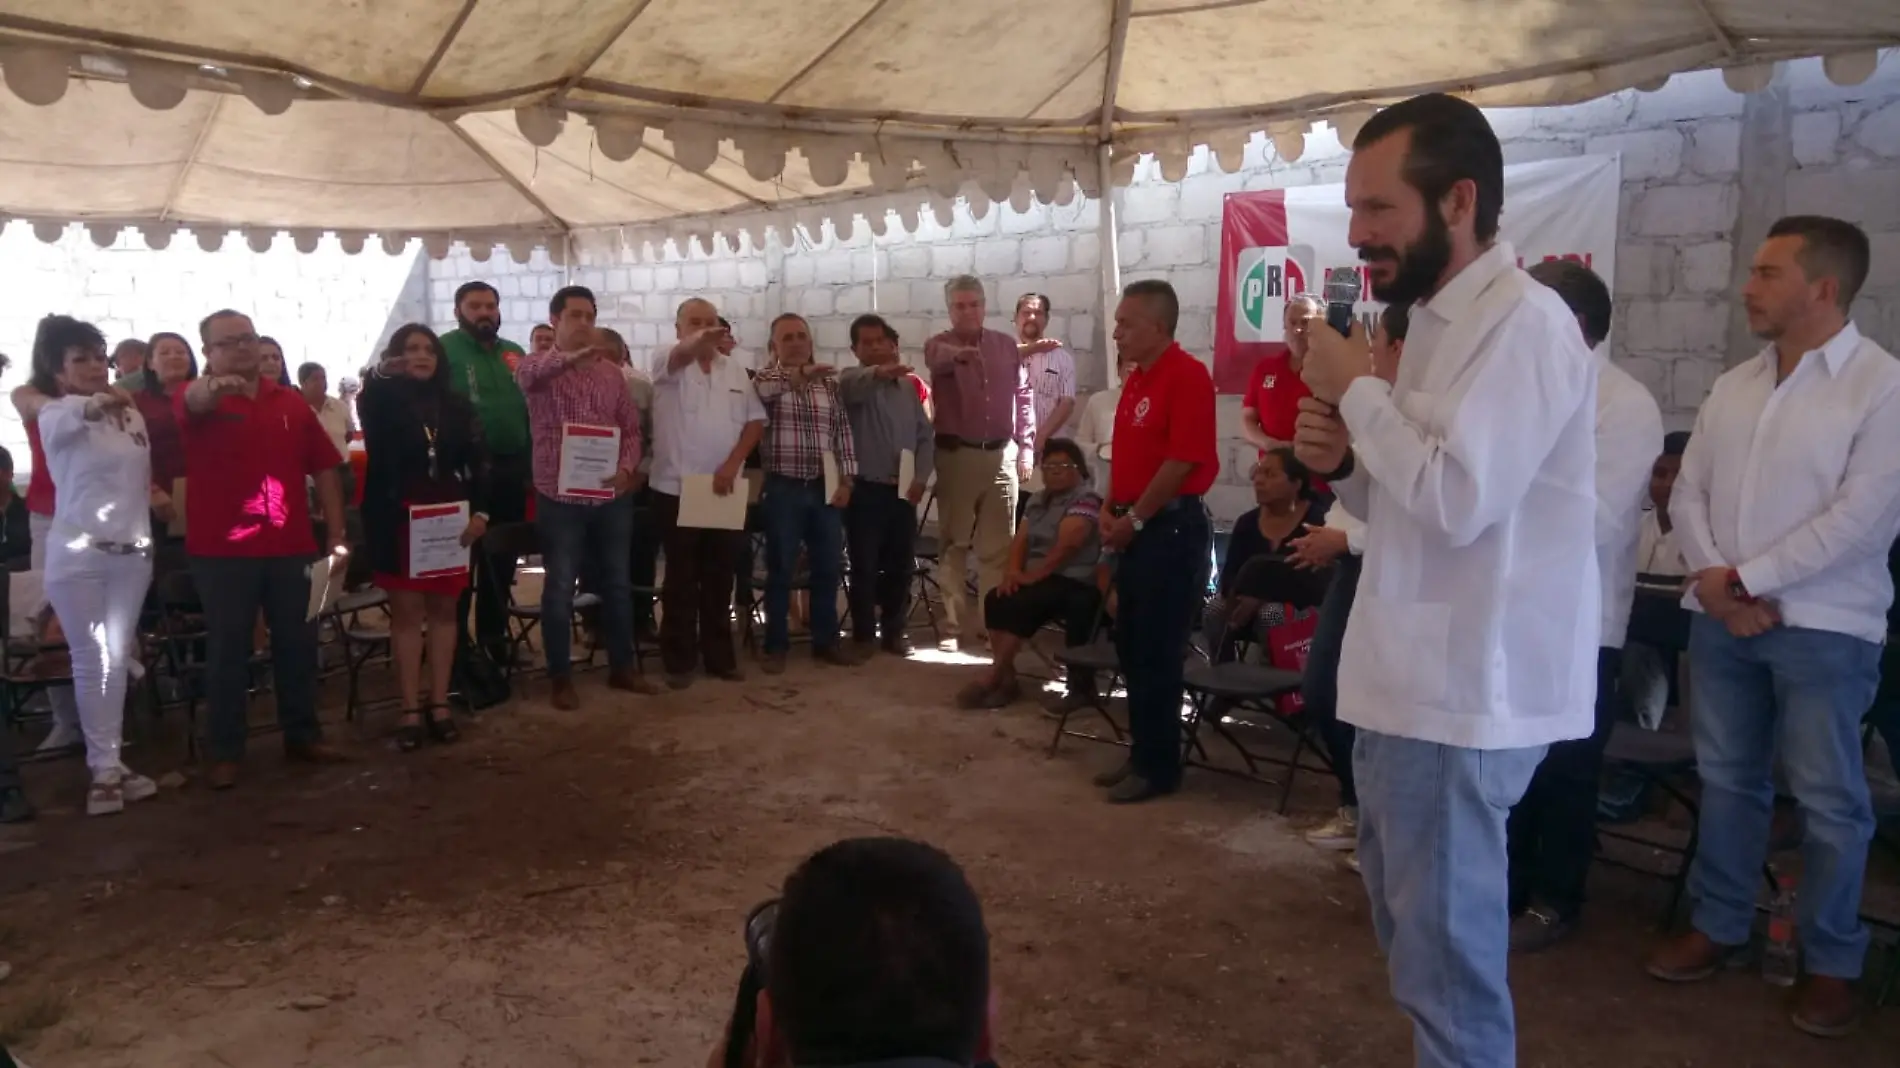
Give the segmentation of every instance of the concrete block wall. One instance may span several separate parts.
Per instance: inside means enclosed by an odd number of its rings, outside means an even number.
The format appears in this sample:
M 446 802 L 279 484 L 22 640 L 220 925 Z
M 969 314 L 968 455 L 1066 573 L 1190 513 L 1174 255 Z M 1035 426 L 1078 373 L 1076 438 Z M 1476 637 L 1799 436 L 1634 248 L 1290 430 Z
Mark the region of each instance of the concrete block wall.
M 123 234 L 111 247 L 98 248 L 81 228 L 70 229 L 57 244 L 41 243 L 26 224 L 14 222 L 0 230 L 0 287 L 8 297 L 0 306 L 0 348 L 13 362 L 0 385 L 7 391 L 27 380 L 37 322 L 45 314 L 63 312 L 95 323 L 111 345 L 127 337 L 144 338 L 160 330 L 179 333 L 195 341 L 200 318 L 226 306 L 252 315 L 258 331 L 281 341 L 292 373 L 302 361 L 323 363 L 333 384 L 364 366 L 397 324 L 428 320 L 429 310 L 416 268 L 419 246 L 390 257 L 375 241 L 353 257 L 329 237 L 307 256 L 281 240 L 266 253 L 256 253 L 233 235 L 216 254 L 202 251 L 189 234 L 178 234 L 165 250 L 150 250 L 136 233 Z M 0 443 L 12 451 L 21 474 L 29 469 L 23 429 L 11 404 L 0 404 Z

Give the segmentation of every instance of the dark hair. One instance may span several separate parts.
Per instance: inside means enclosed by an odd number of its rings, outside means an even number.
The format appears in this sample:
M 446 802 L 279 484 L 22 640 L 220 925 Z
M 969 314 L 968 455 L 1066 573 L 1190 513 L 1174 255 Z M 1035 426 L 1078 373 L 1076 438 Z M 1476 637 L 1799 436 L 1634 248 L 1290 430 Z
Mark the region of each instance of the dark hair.
M 1683 456 L 1691 438 L 1691 431 L 1678 431 L 1665 434 L 1662 456 Z
M 808 332 L 810 328 L 809 321 L 803 316 L 797 313 L 785 312 L 775 317 L 768 326 L 768 338 L 775 337 L 777 327 L 780 323 L 790 320 L 795 320 L 806 326 Z
M 729 332 L 732 330 L 732 325 L 727 318 L 721 315 L 716 317 L 717 326 Z
M 199 367 L 196 358 L 196 352 L 187 339 L 177 333 L 161 331 L 150 336 L 147 341 L 149 361 L 162 340 L 170 339 L 179 342 L 187 351 L 188 365 L 186 381 L 195 380 L 199 375 Z M 142 391 L 157 396 L 163 396 L 165 388 L 160 382 L 156 367 L 149 363 L 141 387 Z
M 578 298 L 584 299 L 598 312 L 598 305 L 593 292 L 585 286 L 569 285 L 557 290 L 551 299 L 549 305 L 550 321 L 560 317 L 571 299 Z
M 1026 293 L 1018 298 L 1014 309 L 1019 315 L 1025 304 L 1033 300 L 1040 302 L 1042 311 L 1046 315 L 1052 314 L 1053 307 L 1049 297 L 1039 293 Z
M 217 320 L 227 318 L 249 318 L 246 314 L 227 308 L 215 311 L 204 317 L 201 321 L 199 327 L 201 343 L 208 346 L 209 340 L 209 326 Z
M 1304 500 L 1310 500 L 1314 498 L 1313 482 L 1314 476 L 1311 470 L 1298 458 L 1291 447 L 1283 446 L 1267 450 L 1262 454 L 1261 459 L 1272 458 L 1278 459 L 1287 478 L 1297 485 L 1297 496 Z
M 15 469 L 15 463 L 11 451 L 0 445 L 0 469 L 12 473 Z
M 149 347 L 146 341 L 135 338 L 124 338 L 113 347 L 108 363 L 116 368 L 120 354 L 129 349 L 135 349 L 140 352 L 141 356 L 149 356 Z
M 1384 329 L 1389 340 L 1403 342 L 1409 330 L 1409 316 L 1411 304 L 1407 303 L 1395 303 L 1386 306 L 1381 313 L 1380 324 Z
M 533 324 L 530 333 L 531 338 L 537 332 L 545 330 L 552 333 L 554 329 L 551 323 L 543 322 Z
M 283 345 L 272 336 L 264 335 L 259 335 L 256 342 L 260 346 L 269 345 L 277 349 L 281 357 L 283 351 Z
M 1802 238 L 1803 247 L 1796 257 L 1809 280 L 1830 277 L 1837 281 L 1839 306 L 1844 312 L 1850 307 L 1866 280 L 1870 269 L 1871 254 L 1869 240 L 1862 228 L 1843 220 L 1822 216 L 1788 216 L 1777 220 L 1768 231 L 1768 238 L 1791 236 Z
M 630 364 L 631 354 L 629 345 L 622 334 L 616 330 L 604 327 L 597 329 L 599 333 L 610 339 L 616 346 L 621 354 L 627 357 Z
M 874 329 L 883 332 L 894 342 L 899 340 L 898 334 L 883 317 L 876 314 L 864 314 L 859 316 L 850 324 L 849 333 L 851 347 L 855 349 L 859 343 L 861 331 L 869 329 Z
M 986 1022 L 989 982 L 988 939 L 980 903 L 960 868 L 940 850 L 920 842 L 890 837 L 843 840 L 812 855 L 787 879 L 769 951 L 767 984 L 777 1029 L 794 1064 L 856 1064 L 915 1057 L 968 1065 L 974 1059 Z
M 1610 330 L 1613 312 L 1613 300 L 1608 287 L 1593 270 L 1574 260 L 1552 259 L 1533 264 L 1527 271 L 1534 280 L 1556 292 L 1580 323 L 1586 343 L 1592 350 L 1606 338 Z
M 1135 281 L 1125 287 L 1122 294 L 1125 299 L 1139 297 L 1155 305 L 1165 331 L 1170 337 L 1174 336 L 1179 320 L 1179 299 L 1173 287 L 1167 281 L 1156 279 Z
M 415 334 L 420 333 L 428 337 L 436 355 L 435 372 L 426 382 L 427 389 L 444 394 L 449 391 L 449 376 L 448 361 L 438 334 L 430 326 L 413 321 L 396 329 L 379 357 L 378 364 L 404 356 L 409 338 Z
M 1056 437 L 1048 440 L 1043 446 L 1043 457 L 1045 461 L 1052 454 L 1060 454 L 1073 461 L 1085 486 L 1092 476 L 1086 460 L 1085 451 L 1074 440 L 1064 437 Z
M 67 351 L 75 347 L 99 350 L 103 356 L 106 345 L 103 334 L 93 324 L 65 315 L 46 315 L 38 324 L 32 352 L 32 371 L 29 381 L 33 388 L 48 398 L 62 395 L 56 377 L 63 371 Z
M 304 385 L 313 375 L 324 374 L 327 382 L 327 373 L 325 368 L 320 364 L 313 361 L 308 361 L 298 366 L 296 379 L 299 385 Z
M 455 290 L 453 301 L 453 306 L 458 311 L 465 297 L 471 293 L 480 292 L 485 292 L 493 296 L 499 301 L 499 291 L 492 285 L 482 280 L 474 280 L 463 284 Z
M 1352 150 L 1359 151 L 1407 129 L 1412 133 L 1403 169 L 1406 182 L 1421 193 L 1431 211 L 1459 180 L 1472 180 L 1476 189 L 1473 232 L 1479 241 L 1489 242 L 1497 236 L 1504 195 L 1503 160 L 1500 142 L 1481 111 L 1473 104 L 1445 93 L 1419 95 L 1381 110 L 1368 119 L 1353 141 Z

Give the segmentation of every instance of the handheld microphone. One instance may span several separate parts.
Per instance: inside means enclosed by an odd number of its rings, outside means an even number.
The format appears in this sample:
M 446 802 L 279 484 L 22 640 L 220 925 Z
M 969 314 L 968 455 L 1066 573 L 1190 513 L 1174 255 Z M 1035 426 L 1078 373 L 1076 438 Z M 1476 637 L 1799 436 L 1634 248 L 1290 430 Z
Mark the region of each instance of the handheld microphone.
M 1357 268 L 1347 266 L 1327 269 L 1323 290 L 1327 323 L 1344 336 L 1349 336 L 1354 317 L 1354 308 L 1361 291 L 1361 275 Z

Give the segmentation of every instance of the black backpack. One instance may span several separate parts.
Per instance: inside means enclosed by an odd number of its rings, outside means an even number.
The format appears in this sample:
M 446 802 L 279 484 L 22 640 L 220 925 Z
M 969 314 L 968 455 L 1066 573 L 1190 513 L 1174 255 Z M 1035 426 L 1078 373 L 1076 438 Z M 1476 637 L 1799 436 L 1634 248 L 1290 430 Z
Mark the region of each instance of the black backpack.
M 458 645 L 452 672 L 452 690 L 471 711 L 485 710 L 504 703 L 511 698 L 511 686 L 506 673 L 480 644 L 465 635 Z

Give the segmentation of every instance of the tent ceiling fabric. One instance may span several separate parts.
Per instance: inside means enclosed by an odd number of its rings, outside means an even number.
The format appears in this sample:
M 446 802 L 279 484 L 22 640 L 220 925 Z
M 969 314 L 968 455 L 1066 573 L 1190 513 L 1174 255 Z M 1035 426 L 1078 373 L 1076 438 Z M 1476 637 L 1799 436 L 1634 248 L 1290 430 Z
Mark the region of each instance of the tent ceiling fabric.
M 692 0 L 391 0 L 299 5 L 276 0 L 61 0 L 1 0 L 0 213 L 40 220 L 187 228 L 339 233 L 462 238 L 518 246 L 569 232 L 630 225 L 658 237 L 745 231 L 860 212 L 874 227 L 961 194 L 983 201 L 1054 199 L 1096 191 L 1098 145 L 1112 145 L 1122 181 L 1139 153 L 1153 151 L 1170 171 L 1204 142 L 1231 168 L 1248 134 L 1265 130 L 1284 150 L 1321 119 L 1350 131 L 1378 106 L 1429 89 L 1453 90 L 1485 106 L 1559 105 L 1661 81 L 1677 71 L 1720 65 L 1736 89 L 1760 88 L 1776 60 L 1822 53 L 1841 81 L 1871 74 L 1875 49 L 1900 45 L 1900 2 L 1876 0 L 1365 0 L 1344 6 L 1322 0 Z

